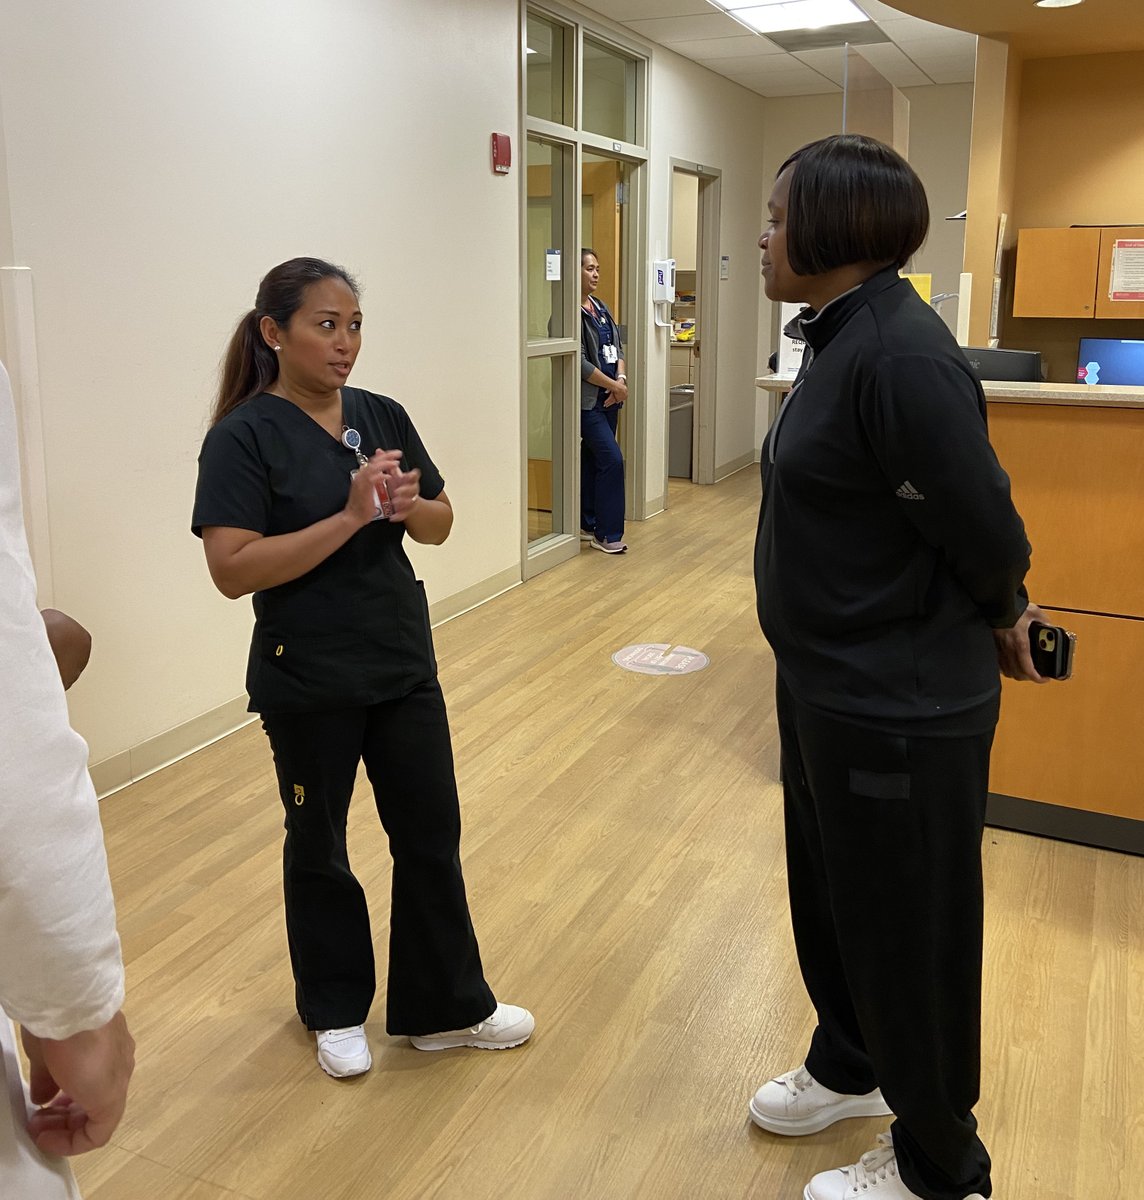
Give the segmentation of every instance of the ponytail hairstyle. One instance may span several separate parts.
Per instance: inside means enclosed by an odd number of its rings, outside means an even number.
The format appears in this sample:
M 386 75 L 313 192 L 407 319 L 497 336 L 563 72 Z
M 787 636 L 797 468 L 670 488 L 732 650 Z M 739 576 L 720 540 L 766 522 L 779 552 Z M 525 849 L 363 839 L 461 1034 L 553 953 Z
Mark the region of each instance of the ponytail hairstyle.
M 278 360 L 262 335 L 259 325 L 263 317 L 270 317 L 283 329 L 304 302 L 307 289 L 313 284 L 327 278 L 337 278 L 346 284 L 357 298 L 360 294 L 357 283 L 344 268 L 316 258 L 301 257 L 289 260 L 273 268 L 261 281 L 253 308 L 240 320 L 227 348 L 223 363 L 219 391 L 212 413 L 211 422 L 212 427 L 238 406 L 266 390 L 278 378 Z

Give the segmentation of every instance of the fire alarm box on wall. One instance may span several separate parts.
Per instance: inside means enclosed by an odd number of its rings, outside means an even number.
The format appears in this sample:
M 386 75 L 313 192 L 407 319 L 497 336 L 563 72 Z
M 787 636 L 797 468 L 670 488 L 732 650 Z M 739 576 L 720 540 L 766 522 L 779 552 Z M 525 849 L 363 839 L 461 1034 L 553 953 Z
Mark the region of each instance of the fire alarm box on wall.
M 509 135 L 502 133 L 493 133 L 491 136 L 492 166 L 495 173 L 504 174 L 509 173 L 511 162 L 511 140 Z

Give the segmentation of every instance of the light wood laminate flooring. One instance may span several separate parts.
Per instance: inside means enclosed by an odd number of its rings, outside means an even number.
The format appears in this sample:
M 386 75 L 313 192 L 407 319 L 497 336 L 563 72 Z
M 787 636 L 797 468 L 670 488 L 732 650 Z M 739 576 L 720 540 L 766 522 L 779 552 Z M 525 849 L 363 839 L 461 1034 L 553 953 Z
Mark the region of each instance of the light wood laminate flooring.
M 756 625 L 751 569 L 759 475 L 749 468 L 710 489 L 672 481 L 668 512 L 628 529 L 631 553 L 617 558 L 591 551 L 436 630 L 437 655 L 451 715 L 464 819 L 463 860 L 486 972 L 499 998 L 532 1007 L 539 1025 L 531 1043 L 517 1051 L 421 1053 L 384 1033 L 380 994 L 367 1028 L 375 1050 L 373 1071 L 352 1081 L 327 1079 L 294 1012 L 280 900 L 281 815 L 268 749 L 256 724 L 107 799 L 102 806 L 128 971 L 128 1013 L 140 1050 L 129 1110 L 109 1149 L 76 1161 L 87 1200 L 621 1200 L 798 1199 L 810 1174 L 857 1158 L 887 1122 L 849 1120 L 817 1136 L 780 1140 L 751 1126 L 745 1105 L 763 1080 L 802 1061 L 812 1024 L 788 929 L 771 657 Z M 982 1130 L 993 1155 L 998 1200 L 1139 1200 L 1144 1190 L 1144 860 L 1010 833 L 986 830 L 987 936 Z M 351 854 L 371 902 L 379 967 L 384 978 L 390 867 L 385 842 L 362 778 L 351 816 Z M 633 642 L 682 642 L 710 655 L 708 669 L 683 677 L 647 677 L 615 668 L 611 652 Z M 881 846 L 855 847 L 854 875 L 877 870 Z

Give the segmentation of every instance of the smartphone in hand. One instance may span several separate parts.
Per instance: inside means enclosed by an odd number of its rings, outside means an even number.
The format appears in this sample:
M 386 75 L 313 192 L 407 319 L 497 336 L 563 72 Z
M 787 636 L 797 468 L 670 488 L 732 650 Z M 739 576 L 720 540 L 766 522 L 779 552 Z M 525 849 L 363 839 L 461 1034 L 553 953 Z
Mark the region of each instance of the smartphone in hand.
M 1047 679 L 1067 680 L 1072 674 L 1076 635 L 1059 626 L 1033 621 L 1029 627 L 1030 648 L 1034 666 L 1038 674 Z

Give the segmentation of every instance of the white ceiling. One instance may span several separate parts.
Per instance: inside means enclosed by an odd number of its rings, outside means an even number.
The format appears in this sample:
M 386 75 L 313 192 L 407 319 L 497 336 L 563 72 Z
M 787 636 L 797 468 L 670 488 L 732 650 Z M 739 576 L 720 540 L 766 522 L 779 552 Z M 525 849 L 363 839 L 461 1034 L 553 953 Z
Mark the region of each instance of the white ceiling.
M 788 53 L 763 36 L 753 33 L 705 0 L 580 0 L 590 7 L 648 40 L 660 44 L 766 97 L 797 96 L 841 91 L 844 52 L 841 47 Z M 973 82 L 977 37 L 907 15 L 878 0 L 853 0 L 889 38 L 888 42 L 859 46 L 860 51 L 895 87 Z

